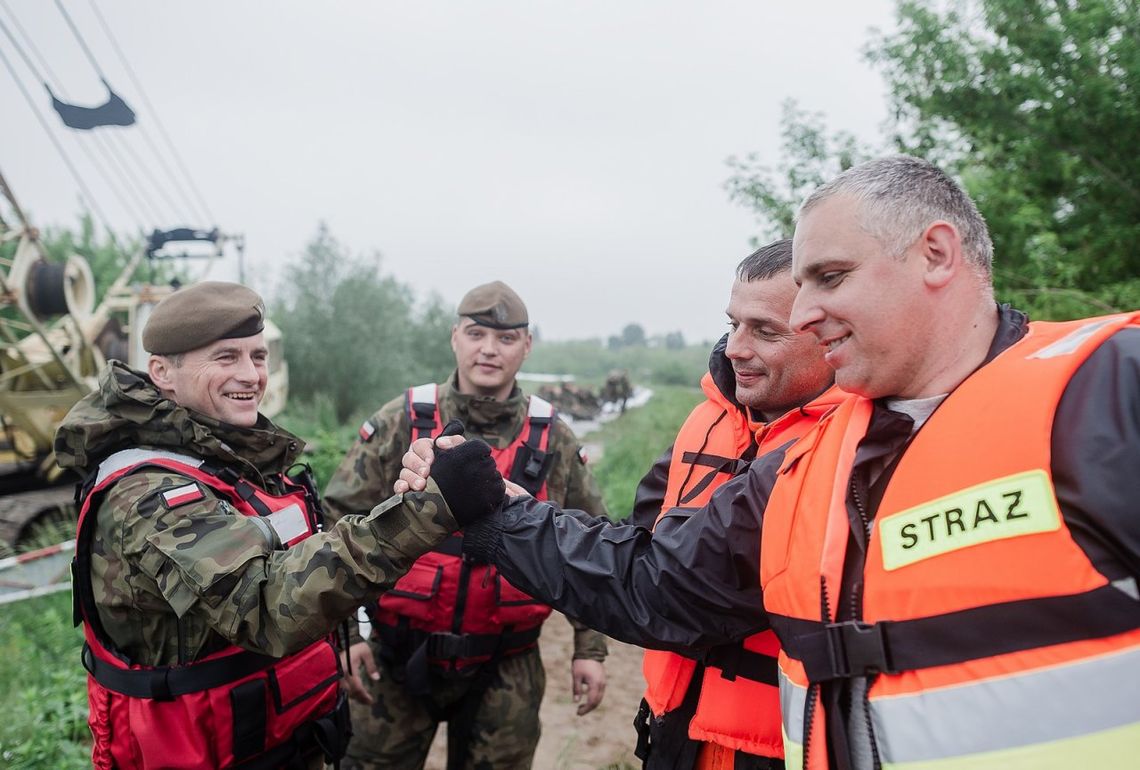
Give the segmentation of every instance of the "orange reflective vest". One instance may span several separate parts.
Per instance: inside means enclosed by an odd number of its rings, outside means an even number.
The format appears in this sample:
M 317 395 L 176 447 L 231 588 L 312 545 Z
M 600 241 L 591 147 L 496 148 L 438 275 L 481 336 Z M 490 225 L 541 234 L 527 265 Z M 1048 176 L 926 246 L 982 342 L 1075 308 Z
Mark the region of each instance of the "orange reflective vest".
M 803 435 L 821 416 L 838 403 L 842 395 L 833 387 L 801 409 L 795 409 L 766 425 L 759 425 L 721 393 L 708 373 L 701 381 L 707 399 L 692 410 L 679 432 L 673 448 L 661 516 L 674 507 L 704 507 L 718 487 L 745 469 L 751 457 L 773 450 Z M 783 751 L 779 729 L 776 657 L 780 646 L 773 632 L 765 631 L 751 636 L 727 656 L 706 656 L 696 709 L 688 728 L 690 738 L 759 756 L 781 758 Z M 681 706 L 692 681 L 698 660 L 671 652 L 646 650 L 643 660 L 643 673 L 647 682 L 645 698 L 654 716 L 659 718 Z
M 851 396 L 787 453 L 766 509 L 761 550 L 761 578 L 766 608 L 781 641 L 780 684 L 787 767 L 828 768 L 826 720 L 820 687 L 832 681 L 863 678 L 867 685 L 866 709 L 878 764 L 892 768 L 1030 768 L 1123 767 L 1135 762 L 1140 743 L 1140 609 L 1134 579 L 1110 583 L 1074 541 L 1060 511 L 1052 481 L 1050 451 L 1055 411 L 1073 373 L 1102 342 L 1124 326 L 1140 326 L 1140 313 L 1063 323 L 1033 323 L 1027 335 L 956 387 L 919 431 L 902 455 L 873 517 L 863 574 L 861 619 L 835 622 L 850 522 L 846 509 L 856 449 L 867 430 L 874 405 L 866 399 Z
M 543 623 L 552 610 L 504 580 L 493 565 L 474 564 L 463 557 L 461 533 L 454 534 L 430 552 L 419 558 L 391 590 L 381 596 L 374 614 L 377 632 L 399 658 L 414 657 L 420 652 L 433 665 L 458 670 L 535 646 Z M 546 479 L 556 457 L 547 450 L 555 413 L 552 405 L 540 398 L 530 396 L 526 428 L 506 448 L 490 450 L 501 474 L 525 487 L 538 501 L 547 499 Z M 438 436 L 442 429 L 435 383 L 409 388 L 406 401 L 413 439 Z
M 273 658 L 230 645 L 184 665 L 151 667 L 133 664 L 116 649 L 99 621 L 91 584 L 91 550 L 98 507 L 109 488 L 129 473 L 146 468 L 168 471 L 193 480 L 160 493 L 163 504 L 174 506 L 206 497 L 205 487 L 230 503 L 240 515 L 257 516 L 275 531 L 286 549 L 304 540 L 320 528 L 314 486 L 281 477 L 284 495 L 272 495 L 226 469 L 215 469 L 199 458 L 152 450 L 130 448 L 106 458 L 83 492 L 78 523 L 76 557 L 73 566 L 76 619 L 82 620 L 85 639 L 82 660 L 88 674 L 89 725 L 93 736 L 92 761 L 95 768 L 179 768 L 199 770 L 224 767 L 267 768 L 284 766 L 302 753 L 322 749 L 330 762 L 342 756 L 350 735 L 346 700 L 339 691 L 340 661 L 331 635 L 282 658 Z

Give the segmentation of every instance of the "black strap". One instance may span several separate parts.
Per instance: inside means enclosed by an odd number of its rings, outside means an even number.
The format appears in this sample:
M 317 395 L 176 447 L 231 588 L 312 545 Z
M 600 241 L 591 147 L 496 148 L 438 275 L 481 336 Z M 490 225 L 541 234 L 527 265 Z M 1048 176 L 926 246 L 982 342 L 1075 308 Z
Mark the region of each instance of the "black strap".
M 437 403 L 413 402 L 411 398 L 411 390 L 408 390 L 406 397 L 407 410 L 413 434 L 413 439 L 431 438 L 437 423 L 436 417 Z
M 1000 603 L 924 618 L 902 621 L 884 621 L 872 624 L 855 621 L 827 624 L 775 615 L 769 615 L 787 654 L 803 663 L 809 681 L 814 682 L 929 668 L 1088 639 L 1108 637 L 1140 627 L 1140 602 L 1124 591 L 1110 584 L 1084 593 Z
M 158 667 L 142 669 L 121 669 L 99 658 L 85 642 L 81 657 L 84 667 L 99 684 L 111 691 L 135 698 L 162 700 L 170 700 L 177 696 L 218 687 L 264 670 L 280 659 L 245 651 L 216 659 L 203 661 L 182 667 Z
M 232 723 L 232 735 L 234 762 L 241 762 L 265 751 L 267 710 L 266 705 L 266 683 L 264 678 L 258 678 L 233 687 L 230 692 Z
M 718 668 L 723 679 L 733 681 L 737 678 L 742 678 L 772 686 L 778 686 L 778 665 L 776 657 L 746 649 L 741 643 L 710 648 L 695 658 L 706 666 Z
M 500 634 L 457 634 L 445 632 L 425 633 L 382 623 L 375 628 L 383 645 L 395 651 L 408 648 L 410 634 L 415 651 L 422 649 L 425 657 L 429 659 L 467 659 L 489 656 L 500 650 L 506 652 L 519 651 L 536 643 L 541 635 L 541 626 L 521 631 L 506 631 Z
M 679 505 L 684 505 L 692 501 L 706 489 L 715 479 L 718 474 L 723 473 L 735 476 L 747 469 L 750 460 L 742 458 L 733 458 L 700 452 L 685 452 L 682 456 L 682 461 L 690 466 L 690 473 L 698 465 L 712 469 L 702 477 L 700 481 L 679 500 Z
M 463 554 L 463 539 L 459 534 L 453 533 L 432 549 L 434 552 L 455 557 L 462 558 Z

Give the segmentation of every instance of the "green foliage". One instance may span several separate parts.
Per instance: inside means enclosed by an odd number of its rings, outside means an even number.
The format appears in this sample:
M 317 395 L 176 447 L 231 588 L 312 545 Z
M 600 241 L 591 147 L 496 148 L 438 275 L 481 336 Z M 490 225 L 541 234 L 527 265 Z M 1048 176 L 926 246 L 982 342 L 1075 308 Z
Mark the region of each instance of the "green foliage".
M 6 696 L 0 700 L 0 765 L 10 768 L 82 768 L 90 766 L 90 737 L 86 722 L 87 712 L 85 673 L 79 661 L 83 634 L 70 623 L 71 593 L 64 592 L 0 606 L 0 678 Z
M 655 387 L 654 396 L 645 406 L 629 410 L 587 438 L 587 443 L 601 443 L 604 448 L 602 456 L 593 469 L 612 517 L 623 518 L 632 510 L 635 490 L 639 481 L 665 449 L 673 444 L 677 431 L 691 410 L 703 397 L 699 389 L 692 387 Z
M 949 3 L 929 0 L 905 0 L 898 5 L 898 30 L 873 40 L 867 56 L 882 68 L 890 88 L 899 148 L 929 158 L 957 171 L 990 225 L 996 252 L 995 284 L 1000 298 L 1020 303 L 1038 317 L 1070 317 L 1135 305 L 1140 253 L 1134 246 L 1140 234 L 1140 158 L 1134 150 L 1140 141 L 1140 47 L 1136 35 L 1140 20 L 1136 3 L 1102 0 L 1071 3 L 1052 0 L 961 0 Z
M 759 153 L 750 153 L 742 158 L 730 157 L 727 162 L 733 172 L 726 183 L 730 199 L 754 211 L 761 228 L 761 236 L 751 239 L 754 248 L 774 240 L 791 237 L 794 230 L 794 218 L 800 203 L 817 187 L 840 172 L 870 157 L 873 153 L 860 145 L 852 134 L 841 131 L 829 136 L 820 113 L 810 113 L 800 109 L 794 100 L 784 101 L 781 122 L 781 157 L 773 169 Z
M 633 384 L 657 384 L 694 385 L 707 370 L 709 353 L 713 344 L 707 342 L 674 350 L 663 347 L 639 346 L 614 350 L 603 345 L 599 339 L 568 341 L 548 341 L 535 345 L 524 367 L 525 371 L 573 375 L 580 380 L 599 382 L 604 380 L 608 373 L 616 369 L 626 369 Z
M 330 399 L 339 424 L 361 410 L 372 410 L 411 383 L 442 379 L 453 364 L 449 343 L 450 317 L 439 298 L 434 296 L 417 312 L 411 288 L 380 272 L 380 256 L 353 257 L 338 243 L 323 224 L 300 258 L 286 266 L 281 302 L 275 308 L 274 319 L 283 331 L 286 358 L 290 366 L 290 393 L 307 402 L 323 394 Z
M 286 410 L 275 419 L 282 426 L 306 441 L 305 453 L 300 460 L 311 466 L 319 489 L 324 489 L 355 438 L 360 424 L 367 415 L 363 412 L 355 416 L 359 418 L 343 424 L 338 422 L 333 404 L 328 396 L 321 395 L 310 401 L 305 402 L 295 399 L 290 400 Z

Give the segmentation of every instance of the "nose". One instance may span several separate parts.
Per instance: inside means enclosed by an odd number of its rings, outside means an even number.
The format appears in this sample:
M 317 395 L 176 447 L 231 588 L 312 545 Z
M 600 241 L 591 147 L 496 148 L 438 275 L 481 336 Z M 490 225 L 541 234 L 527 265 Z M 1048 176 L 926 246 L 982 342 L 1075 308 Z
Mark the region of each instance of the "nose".
M 258 366 L 250 356 L 242 356 L 240 364 L 235 374 L 235 378 L 244 384 L 254 384 L 260 380 Z
M 823 312 L 808 289 L 801 287 L 798 291 L 794 299 L 789 319 L 789 325 L 798 333 L 815 331 L 814 326 L 823 319 Z
M 479 350 L 482 355 L 489 358 L 495 356 L 498 352 L 497 342 L 494 335 L 485 335 L 481 341 Z
M 726 346 L 725 353 L 726 357 L 732 360 L 743 360 L 749 358 L 752 352 L 747 346 L 743 344 L 742 337 L 744 333 L 744 326 L 739 324 L 736 328 L 730 329 Z

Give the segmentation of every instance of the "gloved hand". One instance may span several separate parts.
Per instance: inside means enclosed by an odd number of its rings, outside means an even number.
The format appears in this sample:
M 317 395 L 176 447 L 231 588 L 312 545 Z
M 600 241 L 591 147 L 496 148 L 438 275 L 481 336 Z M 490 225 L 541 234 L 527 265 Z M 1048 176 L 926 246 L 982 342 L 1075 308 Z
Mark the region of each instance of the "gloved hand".
M 505 485 L 487 444 L 480 439 L 471 439 L 454 448 L 443 450 L 437 448 L 430 472 L 453 515 L 462 528 L 498 509 L 505 498 Z

